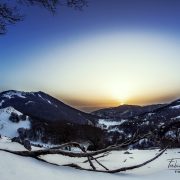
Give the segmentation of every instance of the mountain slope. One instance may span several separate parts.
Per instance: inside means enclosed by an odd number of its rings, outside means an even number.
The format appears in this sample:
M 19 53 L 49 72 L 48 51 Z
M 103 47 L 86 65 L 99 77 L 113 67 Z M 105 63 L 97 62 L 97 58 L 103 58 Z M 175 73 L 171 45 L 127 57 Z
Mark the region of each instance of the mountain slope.
M 88 124 L 92 122 L 90 121 L 94 121 L 94 117 L 92 115 L 82 112 L 67 105 L 49 95 L 42 92 L 23 92 L 11 90 L 12 91 L 7 91 L 0 93 L 0 108 L 3 108 L 11 106 L 13 107 L 24 114 L 39 119 L 41 119 L 52 122 L 52 121 L 57 122 L 67 122 L 79 124 Z
M 60 144 L 71 141 L 84 142 L 90 144 L 92 148 L 96 149 L 102 147 L 103 139 L 103 130 L 94 126 L 94 124 L 97 120 L 93 115 L 82 112 L 73 108 L 50 96 L 42 92 L 29 92 L 11 91 L 8 91 L 0 93 L 0 111 L 4 111 L 4 109 L 11 109 L 11 111 L 3 117 L 2 124 L 4 132 L 4 125 L 6 125 L 6 133 L 0 131 L 0 134 L 7 136 L 18 142 L 23 143 L 27 140 L 30 140 L 31 142 L 51 144 Z M 29 117 L 30 128 L 23 126 L 19 126 L 19 124 L 22 125 L 19 116 L 24 116 Z M 10 119 L 13 119 L 13 123 L 10 122 Z M 13 133 L 11 132 L 14 127 Z M 0 121 L 1 123 L 1 116 Z
M 58 121 L 52 121 L 50 122 L 45 120 L 32 118 L 27 116 L 16 110 L 12 107 L 9 107 L 0 109 L 0 139 L 5 136 L 11 139 L 16 142 L 26 145 L 31 142 L 31 143 L 39 145 L 42 144 L 50 145 L 53 144 L 61 144 L 67 142 L 74 141 L 84 143 L 94 148 L 98 148 L 102 147 L 103 131 L 99 128 L 93 126 L 81 124 L 77 124 Z
M 99 120 L 99 123 L 101 127 L 107 130 L 107 137 L 112 144 L 118 142 L 120 143 L 127 139 L 132 137 L 134 133 L 139 132 L 137 133 L 141 136 L 145 134 L 150 133 L 151 135 L 150 137 L 139 142 L 135 145 L 133 147 L 143 148 L 146 147 L 146 148 L 153 147 L 158 147 L 168 145 L 171 147 L 180 147 L 180 100 L 176 100 L 168 104 L 163 105 L 157 108 L 152 108 L 151 111 L 141 113 L 132 117 L 128 117 L 127 119 L 123 119 L 119 117 L 113 118 L 112 117 L 110 113 L 109 119 Z M 116 112 L 113 113 L 116 114 Z

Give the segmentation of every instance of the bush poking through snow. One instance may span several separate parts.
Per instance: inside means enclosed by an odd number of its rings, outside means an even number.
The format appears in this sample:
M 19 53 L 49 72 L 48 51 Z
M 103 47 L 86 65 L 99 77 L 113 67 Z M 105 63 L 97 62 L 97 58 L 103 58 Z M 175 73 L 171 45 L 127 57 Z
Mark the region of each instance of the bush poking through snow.
M 20 137 L 14 137 L 10 140 L 13 142 L 16 142 L 21 144 L 21 140 Z
M 27 117 L 25 117 L 27 116 L 23 114 L 18 117 L 23 121 L 25 121 Z
M 10 121 L 16 123 L 18 123 L 20 120 L 19 116 L 17 115 L 19 114 L 17 114 L 13 112 L 12 112 L 9 118 Z
M 31 145 L 29 140 L 24 140 L 23 144 L 26 149 L 30 151 L 31 151 Z

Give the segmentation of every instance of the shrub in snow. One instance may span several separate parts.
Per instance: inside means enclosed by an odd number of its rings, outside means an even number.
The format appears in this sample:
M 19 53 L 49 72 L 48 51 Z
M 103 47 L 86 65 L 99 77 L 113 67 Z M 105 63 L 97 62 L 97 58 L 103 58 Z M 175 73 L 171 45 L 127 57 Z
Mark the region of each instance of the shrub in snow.
M 145 138 L 138 141 L 138 142 L 129 146 L 130 149 L 136 149 L 134 148 L 141 149 L 147 149 L 151 147 L 154 147 L 155 145 L 155 144 L 151 139 Z
M 14 137 L 10 140 L 13 142 L 22 143 L 21 139 L 19 138 L 21 137 Z
M 12 112 L 9 118 L 10 121 L 16 123 L 17 123 L 21 120 L 20 119 L 17 113 Z
M 171 130 L 167 132 L 166 131 L 165 138 L 168 139 L 175 140 L 176 138 L 176 132 Z
M 95 151 L 96 150 L 93 144 L 91 144 L 88 146 L 88 150 L 91 151 Z
M 180 128 L 178 128 L 177 133 L 177 139 L 180 144 Z
M 23 114 L 18 117 L 23 121 L 27 120 L 26 119 L 26 115 Z
M 128 151 L 125 151 L 124 154 L 133 154 Z
M 29 140 L 24 140 L 23 144 L 26 149 L 30 151 L 31 151 L 31 145 Z
M 20 139 L 24 140 L 22 139 L 26 138 L 26 129 L 24 128 L 20 128 L 16 131 L 18 131 Z

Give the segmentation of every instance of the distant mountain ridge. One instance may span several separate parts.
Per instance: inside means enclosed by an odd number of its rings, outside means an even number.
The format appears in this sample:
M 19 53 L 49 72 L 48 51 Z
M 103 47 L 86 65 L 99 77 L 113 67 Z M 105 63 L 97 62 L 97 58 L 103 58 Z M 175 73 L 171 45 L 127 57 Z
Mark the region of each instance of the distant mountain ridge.
M 155 104 L 151 105 L 144 106 L 132 105 L 121 105 L 117 107 L 108 108 L 102 109 L 95 111 L 94 111 L 90 114 L 96 115 L 102 118 L 120 119 L 127 119 L 132 118 L 132 117 L 141 115 L 146 113 L 151 112 L 162 107 L 166 106 L 166 104 Z
M 175 147 L 180 147 L 180 99 L 179 99 L 169 103 L 161 105 L 156 105 L 145 107 L 145 111 L 141 111 L 142 107 L 132 106 L 122 106 L 115 108 L 102 109 L 93 113 L 94 114 L 101 116 L 102 120 L 100 120 L 100 124 L 107 130 L 107 138 L 111 139 L 112 144 L 126 140 L 129 136 L 130 139 L 137 130 L 140 137 L 147 133 L 153 134 L 150 138 L 146 138 L 131 147 L 141 148 L 158 147 L 164 146 Z M 127 112 L 126 116 L 124 116 L 123 112 Z M 134 116 L 131 115 L 134 113 Z

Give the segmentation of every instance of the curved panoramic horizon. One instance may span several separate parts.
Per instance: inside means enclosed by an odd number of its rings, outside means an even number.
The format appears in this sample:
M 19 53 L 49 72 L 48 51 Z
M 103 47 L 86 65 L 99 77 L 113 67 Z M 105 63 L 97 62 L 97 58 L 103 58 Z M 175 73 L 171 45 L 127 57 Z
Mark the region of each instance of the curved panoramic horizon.
M 103 7 L 101 6 L 102 1 L 98 1 L 91 0 L 88 6 L 83 12 L 68 10 L 62 6 L 60 12 L 53 16 L 44 10 L 40 11 L 37 7 L 27 9 L 27 16 L 24 21 L 10 28 L 8 34 L 0 37 L 0 51 L 1 55 L 0 60 L 1 64 L 0 69 L 1 87 L 1 91 L 12 89 L 26 91 L 43 91 L 81 110 L 91 110 L 99 108 L 116 106 L 124 104 L 130 104 L 143 105 L 170 102 L 180 97 L 180 75 L 179 71 L 180 63 L 180 34 L 179 36 L 180 26 L 179 22 L 180 14 L 178 8 L 179 2 L 175 0 L 171 1 L 167 0 L 163 1 L 146 1 L 138 0 L 135 2 L 131 0 L 125 1 L 103 1 Z

